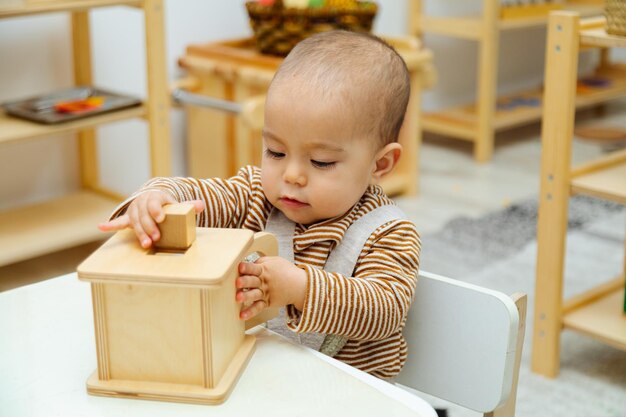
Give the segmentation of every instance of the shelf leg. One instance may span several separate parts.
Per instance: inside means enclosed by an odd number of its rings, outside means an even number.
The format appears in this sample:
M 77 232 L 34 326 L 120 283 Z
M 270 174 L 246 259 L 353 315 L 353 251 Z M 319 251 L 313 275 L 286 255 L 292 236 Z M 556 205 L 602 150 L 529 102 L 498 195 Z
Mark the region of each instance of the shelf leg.
M 607 68 L 611 66 L 611 50 L 608 48 L 601 48 L 599 52 L 600 53 L 600 57 L 598 69 L 601 70 Z
M 229 161 L 233 158 L 234 146 L 232 141 L 234 125 L 233 116 L 227 113 L 197 106 L 185 106 L 185 111 L 187 115 L 187 175 L 199 178 L 210 178 L 215 177 L 228 178 L 231 174 L 234 164 Z M 228 95 L 232 90 L 232 81 L 226 80 L 212 73 L 193 73 L 200 81 L 200 88 L 196 93 L 208 97 L 233 101 L 233 97 Z
M 251 164 L 260 166 L 263 152 L 261 129 L 251 129 L 246 123 L 241 115 L 233 116 L 234 129 L 232 133 L 233 139 L 234 150 L 231 154 L 232 156 L 231 171 L 234 176 L 240 167 Z M 259 97 L 264 96 L 267 92 L 267 87 L 250 86 L 238 82 L 233 85 L 232 93 L 233 101 L 239 103 L 243 103 L 253 97 Z
M 422 81 L 423 73 L 419 70 L 412 70 L 410 75 L 411 91 L 411 96 L 408 104 L 407 111 L 402 128 L 400 132 L 399 141 L 403 148 L 402 155 L 395 169 L 395 173 L 404 179 L 404 188 L 401 194 L 407 196 L 416 196 L 419 192 L 419 181 L 420 151 L 422 139 L 421 124 L 421 103 Z
M 611 59 L 610 57 L 611 53 L 609 48 L 601 48 L 599 51 L 599 63 L 596 71 L 600 72 L 605 69 L 609 68 L 611 65 Z M 603 102 L 594 107 L 594 116 L 600 118 L 607 116 L 607 103 Z
M 495 130 L 494 128 L 495 106 L 497 89 L 499 34 L 498 22 L 499 18 L 499 0 L 483 0 L 483 14 L 482 31 L 480 39 L 479 54 L 477 111 L 478 121 L 474 147 L 474 158 L 479 162 L 487 162 L 491 159 L 493 154 Z
M 532 355 L 531 369 L 535 372 L 551 378 L 558 376 L 559 368 L 560 333 L 562 328 L 562 294 L 570 186 L 571 140 L 573 135 L 578 59 L 578 15 L 570 12 L 552 13 L 549 19 L 546 51 L 544 104 L 543 111 L 541 171 L 537 239 L 537 257 Z
M 71 21 L 72 29 L 74 83 L 78 86 L 83 85 L 92 85 L 92 73 L 90 35 L 89 11 L 80 11 L 78 12 L 73 12 Z M 78 132 L 79 159 L 81 178 L 81 183 L 84 188 L 97 189 L 99 185 L 99 176 L 95 129 L 85 129 Z
M 162 0 L 144 0 L 145 31 L 146 37 L 146 57 L 148 85 L 148 95 L 147 106 L 149 129 L 152 176 L 171 176 L 171 147 L 169 114 L 170 102 L 165 51 L 164 7 Z
M 421 39 L 423 35 L 421 28 L 422 4 L 422 0 L 408 0 L 408 19 L 407 24 L 408 34 Z

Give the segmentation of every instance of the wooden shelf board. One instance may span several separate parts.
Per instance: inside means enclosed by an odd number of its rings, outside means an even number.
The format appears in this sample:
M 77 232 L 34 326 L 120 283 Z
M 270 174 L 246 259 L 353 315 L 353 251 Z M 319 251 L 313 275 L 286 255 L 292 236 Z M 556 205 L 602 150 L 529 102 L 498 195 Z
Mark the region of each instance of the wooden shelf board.
M 501 19 L 498 26 L 502 30 L 510 30 L 538 26 L 545 26 L 547 23 L 548 15 L 542 16 L 525 17 L 515 18 Z M 573 11 L 578 13 L 583 17 L 595 16 L 603 14 L 603 9 L 601 6 L 587 5 L 566 4 L 561 11 Z
M 477 134 L 478 119 L 476 113 L 476 104 L 470 104 L 468 105 L 450 108 L 431 113 L 424 114 L 423 119 L 424 130 L 449 135 L 463 139 L 474 141 Z M 496 110 L 494 121 L 494 129 L 499 130 L 506 129 L 540 120 L 542 113 L 541 106 L 520 106 L 509 110 Z M 527 99 L 541 100 L 541 91 L 531 91 L 517 94 L 515 96 L 522 96 Z M 509 97 L 501 97 L 499 101 L 506 101 Z
M 622 36 L 609 35 L 604 28 L 600 28 L 596 29 L 584 30 L 580 32 L 580 41 L 581 45 L 586 46 L 604 47 L 613 48 L 622 48 L 626 47 L 626 37 Z
M 433 33 L 467 39 L 481 40 L 480 39 L 484 22 L 480 16 L 443 17 L 435 16 L 422 16 L 420 23 L 422 32 Z M 539 16 L 521 17 L 501 18 L 497 23 L 499 29 L 505 31 L 532 27 L 547 26 L 548 14 Z M 584 5 L 566 4 L 562 10 L 574 11 L 578 13 L 583 17 L 595 16 L 603 14 L 603 8 L 599 6 L 589 5 Z
M 474 141 L 477 134 L 477 127 L 478 123 L 475 104 L 455 107 L 423 114 L 423 130 Z M 616 66 L 603 70 L 596 75 L 600 77 L 605 77 L 611 80 L 611 86 L 599 88 L 589 88 L 583 92 L 578 93 L 576 99 L 576 107 L 579 109 L 599 104 L 614 99 L 623 97 L 626 92 L 626 72 L 617 64 Z M 494 127 L 497 131 L 539 121 L 542 116 L 542 106 L 520 106 L 505 110 L 496 110 L 495 114 Z M 541 101 L 543 93 L 539 90 L 531 90 L 507 96 L 500 97 L 497 102 L 504 103 L 515 97 L 521 97 L 525 99 Z
M 565 327 L 582 333 L 597 339 L 603 342 L 619 349 L 626 350 L 626 315 L 623 311 L 624 295 L 624 288 L 620 288 L 610 293 L 606 296 L 598 299 L 575 310 L 565 315 L 563 321 Z
M 608 167 L 604 169 L 581 175 L 571 180 L 571 188 L 573 193 L 589 195 L 608 200 L 617 202 L 626 205 L 626 164 L 621 164 Z
M 84 10 L 92 8 L 123 5 L 140 7 L 144 3 L 140 0 L 57 0 L 35 1 L 31 0 L 22 5 L 0 9 L 0 18 L 12 17 L 36 14 L 56 12 L 73 11 Z
M 622 63 L 614 63 L 607 67 L 599 69 L 594 76 L 597 77 L 609 79 L 611 81 L 611 85 L 605 88 L 596 88 L 590 89 L 586 92 L 583 93 L 577 92 L 576 103 L 577 108 L 581 108 L 617 98 L 622 98 L 626 92 L 626 66 Z
M 433 33 L 466 39 L 479 40 L 482 32 L 481 30 L 482 22 L 479 17 L 446 17 L 424 16 L 421 19 L 421 30 L 428 33 Z
M 435 112 L 423 113 L 421 121 L 423 130 L 427 132 L 436 133 L 443 135 L 450 136 L 471 141 L 473 141 L 476 134 L 476 125 L 475 120 L 469 121 L 458 118 L 451 112 L 441 111 L 439 112 Z
M 0 145 L 14 141 L 52 135 L 62 133 L 71 132 L 93 127 L 102 124 L 145 116 L 146 112 L 144 105 L 132 108 L 124 109 L 100 115 L 63 123 L 49 125 L 36 123 L 14 117 L 9 116 L 0 111 Z
M 73 194 L 69 194 L 57 199 L 38 204 L 0 212 L 0 266 L 16 262 L 86 243 L 106 238 L 107 234 L 100 232 L 97 228 L 97 224 L 107 219 L 111 212 L 119 202 L 89 191 L 81 191 Z

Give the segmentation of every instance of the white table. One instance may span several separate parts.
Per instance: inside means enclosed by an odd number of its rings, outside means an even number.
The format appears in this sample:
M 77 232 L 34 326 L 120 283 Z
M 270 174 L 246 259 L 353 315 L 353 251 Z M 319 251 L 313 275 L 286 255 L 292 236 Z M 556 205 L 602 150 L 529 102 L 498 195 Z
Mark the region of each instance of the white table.
M 294 416 L 403 416 L 436 417 L 434 409 L 423 400 L 403 390 L 310 349 L 291 343 L 282 337 L 261 327 L 251 330 L 258 337 L 256 350 L 229 398 L 222 405 L 197 405 L 90 396 L 86 393 L 85 380 L 96 368 L 96 359 L 90 286 L 78 280 L 74 273 L 0 294 L 0 417 L 79 416 L 91 417 L 106 416 L 186 416 L 242 416 L 251 415 Z

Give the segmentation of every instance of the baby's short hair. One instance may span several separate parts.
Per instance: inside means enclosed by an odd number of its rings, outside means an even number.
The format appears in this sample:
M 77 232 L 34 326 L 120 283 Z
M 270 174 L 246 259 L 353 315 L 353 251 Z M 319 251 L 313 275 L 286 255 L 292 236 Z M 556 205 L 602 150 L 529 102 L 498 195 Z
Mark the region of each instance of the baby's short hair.
M 408 70 L 404 61 L 394 48 L 378 37 L 369 34 L 344 31 L 329 31 L 317 34 L 299 42 L 285 59 L 277 71 L 270 87 L 270 93 L 274 86 L 293 79 L 312 87 L 325 98 L 336 96 L 347 100 L 352 109 L 364 122 L 365 133 L 378 140 L 378 147 L 397 141 L 404 118 L 410 95 L 410 82 Z

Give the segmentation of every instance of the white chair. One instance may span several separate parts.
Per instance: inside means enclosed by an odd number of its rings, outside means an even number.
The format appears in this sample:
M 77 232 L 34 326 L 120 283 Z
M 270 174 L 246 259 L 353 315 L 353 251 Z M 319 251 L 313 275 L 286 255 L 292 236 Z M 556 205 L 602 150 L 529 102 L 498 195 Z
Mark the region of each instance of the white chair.
M 524 336 L 527 295 L 516 293 L 510 297 L 502 293 L 459 281 L 420 271 L 415 300 L 410 310 L 404 334 L 407 340 L 409 352 L 407 362 L 395 382 L 433 396 L 482 413 L 487 417 L 503 416 L 514 417 L 516 392 Z

